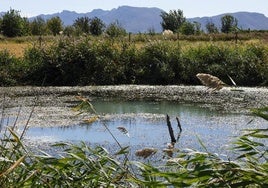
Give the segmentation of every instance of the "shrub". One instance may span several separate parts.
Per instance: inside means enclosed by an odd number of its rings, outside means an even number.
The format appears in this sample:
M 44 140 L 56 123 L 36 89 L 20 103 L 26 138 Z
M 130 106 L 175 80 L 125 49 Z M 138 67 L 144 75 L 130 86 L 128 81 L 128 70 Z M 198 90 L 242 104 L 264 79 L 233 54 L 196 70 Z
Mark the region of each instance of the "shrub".
M 178 82 L 174 79 L 178 77 L 180 66 L 180 49 L 169 44 L 164 42 L 154 42 L 150 43 L 141 50 L 141 64 L 139 68 L 140 70 L 140 78 L 143 83 L 150 84 L 165 84 L 176 83 Z
M 0 86 L 8 86 L 15 85 L 17 84 L 17 80 L 16 75 L 20 72 L 18 71 L 19 67 L 17 67 L 19 60 L 11 55 L 8 51 L 4 50 L 2 51 L 0 51 Z
M 259 43 L 234 44 L 230 43 L 208 43 L 208 42 L 189 44 L 185 42 L 163 41 L 152 41 L 142 45 L 136 43 L 132 43 L 106 40 L 100 38 L 99 40 L 93 40 L 87 37 L 77 38 L 78 39 L 61 37 L 56 41 L 48 46 L 33 46 L 26 51 L 23 59 L 9 58 L 16 63 L 12 63 L 14 72 L 12 79 L 16 82 L 36 85 L 40 85 L 44 82 L 45 85 L 90 85 L 98 84 L 102 85 L 107 84 L 200 84 L 195 75 L 202 72 L 211 74 L 216 76 L 225 82 L 231 84 L 228 74 L 241 86 L 246 86 L 267 85 L 268 81 L 268 64 L 267 47 Z M 2 74 L 8 81 L 8 75 L 4 73 Z M 10 55 L 3 55 L 3 57 L 10 57 Z

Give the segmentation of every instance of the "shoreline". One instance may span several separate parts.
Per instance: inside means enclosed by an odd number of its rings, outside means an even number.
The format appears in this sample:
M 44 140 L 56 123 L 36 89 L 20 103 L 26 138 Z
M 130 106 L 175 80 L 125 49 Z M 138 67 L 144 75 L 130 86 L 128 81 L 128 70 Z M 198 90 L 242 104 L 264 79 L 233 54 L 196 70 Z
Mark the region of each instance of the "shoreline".
M 154 86 L 150 85 L 112 85 L 110 86 L 85 86 L 63 87 L 65 86 L 57 87 L 35 87 L 29 86 L 7 87 L 1 87 L 0 92 L 1 97 L 0 102 L 2 103 L 4 99 L 9 99 L 10 106 L 16 106 L 17 99 L 24 97 L 25 106 L 32 105 L 34 99 L 43 104 L 59 106 L 65 105 L 59 100 L 67 101 L 70 100 L 74 100 L 73 97 L 79 94 L 89 98 L 119 98 L 125 100 L 152 100 L 156 101 L 161 100 L 176 101 L 176 102 L 196 104 L 205 107 L 231 113 L 248 113 L 253 108 L 258 108 L 268 106 L 268 87 L 225 87 L 219 91 L 211 92 L 204 86 L 186 86 L 172 85 L 164 86 L 158 85 Z

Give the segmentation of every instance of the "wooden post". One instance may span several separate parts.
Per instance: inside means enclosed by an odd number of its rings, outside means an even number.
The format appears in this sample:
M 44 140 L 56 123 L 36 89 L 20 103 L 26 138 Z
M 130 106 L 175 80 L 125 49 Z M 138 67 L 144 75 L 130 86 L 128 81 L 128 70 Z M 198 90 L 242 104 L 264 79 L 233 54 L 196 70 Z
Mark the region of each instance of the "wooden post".
M 130 44 L 131 41 L 131 32 L 129 32 L 129 37 L 128 38 Z

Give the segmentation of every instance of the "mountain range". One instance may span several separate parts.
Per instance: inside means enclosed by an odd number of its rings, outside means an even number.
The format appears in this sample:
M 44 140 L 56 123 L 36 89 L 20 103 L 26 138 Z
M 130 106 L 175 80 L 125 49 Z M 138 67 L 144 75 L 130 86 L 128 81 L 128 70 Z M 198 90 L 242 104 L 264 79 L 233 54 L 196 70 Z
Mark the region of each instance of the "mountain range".
M 162 20 L 160 15 L 163 10 L 158 8 L 136 7 L 124 6 L 120 6 L 120 7 L 109 10 L 95 9 L 90 12 L 84 13 L 78 13 L 73 11 L 65 10 L 61 12 L 52 14 L 46 14 L 37 15 L 46 20 L 56 16 L 59 16 L 65 25 L 72 25 L 78 17 L 90 17 L 88 18 L 98 17 L 107 25 L 113 22 L 117 22 L 124 28 L 129 32 L 135 33 L 142 32 L 147 32 L 152 29 L 156 32 L 161 32 L 162 30 L 161 24 Z M 213 22 L 219 29 L 221 26 L 221 17 L 227 14 L 230 14 L 238 20 L 238 27 L 242 29 L 261 30 L 268 30 L 268 18 L 263 14 L 252 12 L 237 12 L 235 13 L 226 13 L 209 17 L 203 17 L 187 18 L 188 21 L 193 22 L 195 21 L 201 23 L 201 27 L 205 32 L 205 25 L 209 22 Z M 30 17 L 29 20 L 32 20 L 36 17 Z

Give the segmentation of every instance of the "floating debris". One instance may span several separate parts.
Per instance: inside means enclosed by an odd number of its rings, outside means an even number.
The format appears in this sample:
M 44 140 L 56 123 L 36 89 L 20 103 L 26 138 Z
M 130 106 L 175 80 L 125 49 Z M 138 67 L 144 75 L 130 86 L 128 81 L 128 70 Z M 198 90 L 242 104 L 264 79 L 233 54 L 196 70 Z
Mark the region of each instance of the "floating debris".
M 186 162 L 185 161 L 185 159 L 183 158 L 172 158 L 167 160 L 167 164 L 171 164 L 169 165 L 174 164 L 178 164 Z
M 157 149 L 153 148 L 143 148 L 145 149 L 137 150 L 135 154 L 135 155 L 139 157 L 143 157 L 145 159 L 150 156 L 156 153 L 157 151 Z
M 84 122 L 89 124 L 93 123 L 98 120 L 98 116 L 95 116 L 88 119 L 85 119 L 83 120 Z
M 129 137 L 130 137 L 128 130 L 124 127 L 122 126 L 118 126 L 117 129 L 121 132 Z

